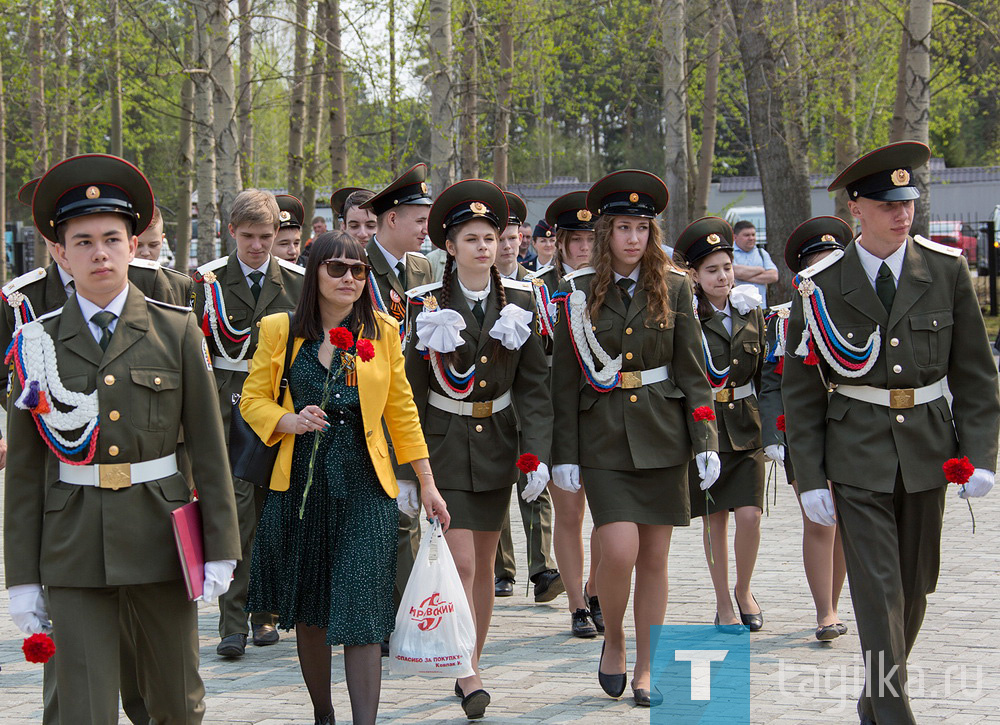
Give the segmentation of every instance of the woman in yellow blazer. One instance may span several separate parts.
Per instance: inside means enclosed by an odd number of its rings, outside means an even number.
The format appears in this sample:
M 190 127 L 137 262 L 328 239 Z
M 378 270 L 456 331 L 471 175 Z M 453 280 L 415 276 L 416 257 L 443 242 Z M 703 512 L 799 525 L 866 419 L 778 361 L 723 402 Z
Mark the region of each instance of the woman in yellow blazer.
M 274 315 L 262 319 L 257 350 L 239 402 L 243 417 L 266 444 L 280 447 L 253 547 L 248 611 L 277 612 L 279 628 L 296 628 L 298 656 L 318 724 L 333 722 L 330 663 L 332 645 L 342 643 L 354 723 L 376 722 L 381 676 L 380 644 L 393 629 L 398 490 L 381 421 L 386 423 L 399 463 L 411 463 L 421 482 L 421 494 L 427 515 L 439 518 L 446 530 L 451 518 L 434 482 L 416 408 L 405 375 L 397 321 L 375 310 L 367 286 L 369 268 L 363 246 L 344 232 L 321 234 L 312 244 L 302 294 L 290 325 L 286 314 Z M 280 405 L 277 401 L 288 336 L 294 337 L 288 391 Z M 329 331 L 340 326 L 351 332 L 350 348 L 334 348 Z M 320 432 L 310 480 L 310 462 Z M 370 344 L 374 354 L 370 359 L 363 348 Z

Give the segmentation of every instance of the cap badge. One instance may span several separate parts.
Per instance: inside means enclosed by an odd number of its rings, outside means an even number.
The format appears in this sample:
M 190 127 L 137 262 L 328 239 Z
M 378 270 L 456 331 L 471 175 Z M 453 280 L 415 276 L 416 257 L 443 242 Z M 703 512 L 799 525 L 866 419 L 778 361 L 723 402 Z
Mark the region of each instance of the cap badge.
M 282 210 L 281 212 L 280 210 L 279 217 L 280 221 L 288 221 L 291 217 L 290 213 L 286 210 Z
M 586 209 L 578 210 L 576 215 L 578 220 L 582 222 L 589 222 L 592 218 L 592 213 Z
M 707 235 L 707 242 L 711 245 L 715 245 L 720 243 L 721 239 L 719 235 L 715 233 Z
M 88 199 L 98 199 L 101 195 L 100 189 L 96 186 L 91 186 L 87 188 L 85 194 Z
M 897 169 L 892 173 L 891 178 L 892 183 L 896 186 L 905 186 L 910 183 L 911 175 L 906 169 Z
M 545 235 L 547 237 L 551 237 L 552 235 L 552 231 L 550 230 L 546 230 Z
M 632 192 L 629 197 L 629 201 L 632 203 L 635 203 L 639 201 L 639 197 L 638 193 Z
M 833 235 L 827 234 L 823 234 L 821 237 L 821 241 L 827 243 L 831 243 L 836 241 L 836 240 Z
M 470 204 L 470 209 L 474 214 L 479 215 L 483 215 L 487 213 L 487 207 L 482 203 L 478 201 L 475 201 Z
M 428 187 L 426 183 L 427 182 L 421 182 L 420 188 L 422 193 L 427 194 L 429 191 Z

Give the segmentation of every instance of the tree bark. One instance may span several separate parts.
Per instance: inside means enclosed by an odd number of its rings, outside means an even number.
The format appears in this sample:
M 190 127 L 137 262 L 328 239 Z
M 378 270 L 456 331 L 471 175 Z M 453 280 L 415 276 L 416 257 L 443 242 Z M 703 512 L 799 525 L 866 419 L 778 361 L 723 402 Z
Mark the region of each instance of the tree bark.
M 508 170 L 511 105 L 513 70 L 513 36 L 510 14 L 505 9 L 501 14 L 498 30 L 499 44 L 499 76 L 497 80 L 497 93 L 493 158 L 494 158 L 493 182 L 505 190 L 508 184 Z
M 28 43 L 30 86 L 29 112 L 31 117 L 32 153 L 32 176 L 39 177 L 47 171 L 49 164 L 49 150 L 47 134 L 44 67 L 45 69 L 44 44 L 42 26 L 42 17 L 43 9 L 41 0 L 34 0 L 29 8 Z M 36 234 L 34 245 L 34 264 L 40 267 L 48 263 L 48 253 L 44 240 L 40 234 Z
M 904 122 L 906 98 L 906 75 L 908 44 L 908 32 L 910 13 L 908 6 L 904 14 L 903 25 L 900 35 L 899 53 L 897 59 L 896 90 L 893 114 L 890 131 L 890 142 L 896 142 L 904 139 Z
M 316 185 L 324 165 L 324 156 L 321 152 L 323 136 L 323 126 L 321 122 L 324 110 L 326 62 L 326 49 L 322 39 L 327 25 L 327 3 L 320 3 L 317 9 L 316 20 L 316 38 L 309 75 L 307 95 L 307 115 L 305 145 L 306 167 L 306 176 L 302 191 L 302 200 L 305 212 L 304 222 L 308 223 L 314 215 L 316 200 Z
M 853 17 L 855 10 L 855 0 L 838 0 L 838 6 L 834 16 L 836 24 L 834 28 L 836 42 L 843 55 L 843 63 L 847 64 L 847 68 L 839 67 L 834 80 L 838 86 L 839 94 L 836 116 L 835 164 L 838 171 L 846 168 L 858 158 L 858 145 L 854 114 L 856 101 L 855 60 Z M 835 198 L 835 214 L 853 227 L 854 221 L 848 207 L 847 193 L 838 193 Z
M 228 229 L 231 206 L 236 196 L 242 189 L 236 110 L 234 70 L 230 53 L 230 12 L 227 0 L 213 0 L 210 9 L 210 40 L 211 44 L 214 117 L 214 131 L 216 139 L 216 163 L 219 216 L 221 223 L 221 237 L 224 249 L 231 253 L 235 248 L 235 241 Z
M 430 170 L 433 193 L 438 194 L 453 182 L 453 148 L 452 144 L 454 117 L 451 72 L 453 47 L 451 23 L 452 17 L 452 0 L 428 0 L 429 35 L 428 54 L 430 61 L 430 76 L 429 83 L 431 100 L 430 151 Z
M 7 186 L 6 175 L 6 117 L 5 96 L 3 80 L 3 54 L 0 52 L 0 229 L 3 233 L 2 239 L 6 240 L 6 190 Z M 5 284 L 7 280 L 7 266 L 6 243 L 0 258 L 0 280 Z
M 331 163 L 331 180 L 333 189 L 346 185 L 349 169 L 347 142 L 346 103 L 344 80 L 343 55 L 341 45 L 341 31 L 339 9 L 339 0 L 327 0 L 327 30 L 326 34 L 327 48 L 327 96 L 330 105 L 328 115 L 330 130 L 329 150 Z
M 212 58 L 209 24 L 213 0 L 198 0 L 194 5 L 196 14 L 195 31 L 196 44 L 195 48 L 197 73 L 195 77 L 195 113 L 194 117 L 197 151 L 198 222 L 198 237 L 197 260 L 200 265 L 215 259 L 215 226 L 217 218 L 216 189 L 216 145 L 213 94 L 213 83 L 211 78 Z
M 239 0 L 240 81 L 239 86 L 239 127 L 240 139 L 239 148 L 241 176 L 245 183 L 253 185 L 254 145 L 253 106 L 254 99 L 253 70 L 253 45 L 251 5 L 250 0 Z
M 110 106 L 111 114 L 110 137 L 111 154 L 119 157 L 123 157 L 123 121 L 121 71 L 120 28 L 120 13 L 118 0 L 110 0 L 111 49 L 110 78 Z
M 476 6 L 474 0 L 467 0 L 468 3 L 463 21 L 462 104 L 460 165 L 462 178 L 477 178 L 479 174 L 478 129 L 478 55 L 479 25 Z
M 69 60 L 70 66 L 77 79 L 83 76 L 83 56 L 80 48 L 81 44 L 80 39 L 85 22 L 85 11 L 81 2 L 74 2 L 74 21 L 70 29 L 72 41 Z M 79 124 L 80 111 L 77 93 L 68 93 L 66 123 L 67 129 L 66 152 L 67 157 L 79 154 Z
M 704 97 L 701 147 L 698 156 L 698 170 L 696 179 L 695 196 L 692 216 L 696 219 L 707 215 L 708 197 L 711 185 L 714 162 L 714 151 L 717 127 L 718 86 L 721 58 L 721 36 L 722 22 L 721 13 L 722 5 L 716 4 L 713 8 L 713 24 L 709 34 Z
M 669 244 L 678 238 L 688 222 L 688 145 L 687 100 L 685 65 L 686 48 L 685 25 L 685 0 L 663 0 L 661 7 L 662 78 L 664 133 L 664 178 L 670 193 L 670 206 L 673 212 L 666 215 L 664 232 Z
M 903 139 L 929 143 L 930 82 L 931 65 L 930 52 L 933 0 L 911 0 L 907 30 L 906 88 Z M 910 231 L 914 234 L 927 235 L 929 226 L 930 200 L 930 170 L 928 164 L 913 171 L 914 183 L 921 193 L 915 204 L 915 217 Z
M 180 108 L 179 139 L 177 161 L 177 184 L 175 192 L 176 224 L 174 238 L 175 268 L 187 273 L 190 256 L 191 224 L 191 201 L 193 189 L 193 174 L 195 161 L 194 126 L 194 82 L 190 75 L 185 75 L 181 85 Z M 189 32 L 185 34 L 183 47 L 184 63 L 189 68 L 191 64 L 191 37 L 195 31 L 189 24 Z
M 803 177 L 803 165 L 796 162 L 795 157 L 803 154 L 804 148 L 792 146 L 786 134 L 789 128 L 785 95 L 778 90 L 788 80 L 779 73 L 777 65 L 777 45 L 773 30 L 781 26 L 781 19 L 768 11 L 767 0 L 730 0 L 736 27 L 749 104 L 750 125 L 754 151 L 761 181 L 766 217 L 766 229 L 768 248 L 772 258 L 782 258 L 786 240 L 797 225 L 811 216 L 811 201 L 808 175 Z M 781 302 L 790 298 L 792 289 L 789 270 L 779 264 L 779 282 L 768 287 L 769 304 Z
M 395 10 L 396 6 L 395 0 L 388 0 L 388 7 L 389 79 L 389 91 L 388 116 L 390 136 L 389 143 L 389 162 L 391 175 L 396 178 L 398 163 L 398 130 L 396 120 L 397 86 Z
M 67 85 L 68 45 L 67 39 L 68 33 L 67 25 L 68 11 L 64 0 L 55 0 L 53 11 L 54 79 L 55 85 L 53 117 L 57 124 L 53 137 L 53 154 L 56 159 L 66 159 L 68 125 L 67 110 L 68 89 Z
M 308 19 L 310 4 L 309 0 L 296 0 L 296 24 L 293 69 L 289 108 L 287 185 L 289 194 L 301 199 L 304 180 L 304 130 L 306 111 L 306 94 L 307 90 L 306 69 L 309 48 Z

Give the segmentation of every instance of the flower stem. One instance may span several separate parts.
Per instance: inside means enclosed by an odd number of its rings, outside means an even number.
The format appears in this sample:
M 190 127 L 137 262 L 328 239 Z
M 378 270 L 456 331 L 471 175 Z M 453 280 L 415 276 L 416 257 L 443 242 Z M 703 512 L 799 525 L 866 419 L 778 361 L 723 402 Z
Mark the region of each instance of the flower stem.
M 308 466 L 307 479 L 300 507 L 299 518 L 303 520 L 307 496 L 312 486 L 315 461 L 321 440 L 326 431 L 324 430 L 315 431 L 313 444 Z M 340 367 L 333 373 L 333 358 L 324 380 L 323 394 L 320 406 L 324 411 L 329 402 L 331 390 L 331 381 L 341 374 L 345 367 L 345 358 L 342 354 Z M 338 350 L 334 350 L 335 355 Z

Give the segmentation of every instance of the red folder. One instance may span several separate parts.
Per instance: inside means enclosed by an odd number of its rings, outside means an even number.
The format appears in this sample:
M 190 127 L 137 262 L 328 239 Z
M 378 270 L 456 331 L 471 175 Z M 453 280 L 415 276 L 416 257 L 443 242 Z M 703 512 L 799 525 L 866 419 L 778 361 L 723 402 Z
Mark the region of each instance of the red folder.
M 203 595 L 204 575 L 204 551 L 201 513 L 198 499 L 184 505 L 171 512 L 173 530 L 189 599 L 193 601 Z

